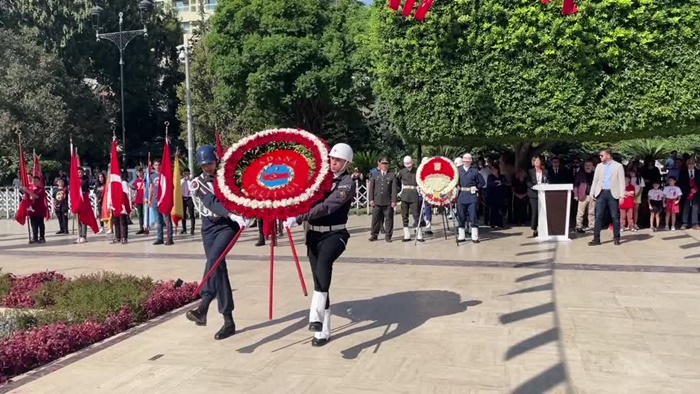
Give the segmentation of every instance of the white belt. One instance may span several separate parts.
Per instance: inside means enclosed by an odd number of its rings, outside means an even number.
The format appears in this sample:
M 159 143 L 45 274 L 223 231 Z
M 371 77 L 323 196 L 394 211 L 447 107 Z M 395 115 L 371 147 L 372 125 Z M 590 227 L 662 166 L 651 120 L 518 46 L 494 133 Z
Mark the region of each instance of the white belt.
M 403 189 L 411 190 L 415 190 L 416 188 L 416 186 L 403 186 Z
M 341 225 L 325 226 L 309 226 L 310 230 L 318 232 L 327 232 L 338 231 L 346 229 L 346 225 L 344 224 L 339 224 Z

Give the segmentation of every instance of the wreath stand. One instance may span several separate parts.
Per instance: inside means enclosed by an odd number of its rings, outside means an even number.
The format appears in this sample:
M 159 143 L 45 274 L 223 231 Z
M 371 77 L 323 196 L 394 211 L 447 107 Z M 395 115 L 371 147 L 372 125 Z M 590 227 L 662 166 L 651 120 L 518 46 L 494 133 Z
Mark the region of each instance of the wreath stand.
M 269 293 L 268 319 L 273 319 L 275 252 L 278 236 L 277 225 L 280 218 L 294 217 L 306 212 L 321 199 L 332 186 L 332 175 L 328 158 L 329 148 L 327 144 L 311 133 L 300 129 L 273 129 L 260 132 L 242 139 L 229 148 L 223 156 L 216 177 L 214 191 L 218 199 L 228 210 L 249 218 L 262 219 L 264 237 L 270 240 Z M 197 294 L 205 282 L 211 277 L 222 260 L 235 244 L 242 233 L 249 224 L 245 224 L 231 241 L 197 288 Z M 307 290 L 291 230 L 287 227 L 286 231 L 304 296 L 308 296 Z M 268 152 L 251 159 L 249 164 L 242 168 L 240 164 L 244 159 L 244 155 L 253 152 L 262 147 L 276 143 L 281 145 Z M 300 145 L 310 156 L 305 156 L 296 149 Z M 308 174 L 308 176 L 297 176 L 293 174 Z
M 447 232 L 449 229 L 449 225 L 446 211 L 443 209 L 441 209 L 442 227 L 443 227 L 444 239 L 446 240 L 448 239 Z M 418 226 L 425 220 L 425 213 L 426 205 L 424 201 L 423 202 L 419 216 Z M 416 235 L 414 243 L 414 246 L 417 245 L 418 240 L 417 237 L 418 227 L 415 231 Z M 432 204 L 429 209 L 432 209 Z M 439 208 L 444 208 L 443 206 Z

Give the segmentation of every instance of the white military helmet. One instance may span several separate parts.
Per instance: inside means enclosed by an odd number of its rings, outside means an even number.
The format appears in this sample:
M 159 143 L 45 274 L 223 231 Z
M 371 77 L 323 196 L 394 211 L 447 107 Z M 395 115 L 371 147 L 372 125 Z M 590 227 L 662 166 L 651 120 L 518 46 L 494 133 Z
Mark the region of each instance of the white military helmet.
M 353 161 L 353 151 L 351 147 L 347 144 L 343 143 L 340 143 L 333 146 L 329 153 L 329 157 L 332 157 L 345 160 L 349 163 Z
M 454 159 L 454 161 L 455 165 L 459 167 L 460 166 L 463 164 L 462 159 L 461 157 L 458 157 Z

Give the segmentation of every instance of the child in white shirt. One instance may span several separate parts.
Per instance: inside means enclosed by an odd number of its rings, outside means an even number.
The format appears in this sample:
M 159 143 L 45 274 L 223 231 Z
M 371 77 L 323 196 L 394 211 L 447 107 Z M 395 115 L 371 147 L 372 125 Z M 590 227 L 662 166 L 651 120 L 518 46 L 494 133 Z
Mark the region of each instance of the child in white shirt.
M 660 187 L 660 181 L 654 181 L 651 188 L 648 193 L 648 198 L 649 208 L 651 215 L 650 226 L 653 231 L 657 231 L 658 227 L 660 224 L 660 217 L 663 210 L 664 202 L 664 194 Z
M 663 192 L 665 200 L 666 212 L 666 223 L 667 229 L 674 231 L 675 229 L 676 216 L 680 211 L 680 207 L 679 203 L 682 192 L 680 188 L 676 186 L 676 177 L 670 176 L 668 179 L 669 186 L 664 187 Z

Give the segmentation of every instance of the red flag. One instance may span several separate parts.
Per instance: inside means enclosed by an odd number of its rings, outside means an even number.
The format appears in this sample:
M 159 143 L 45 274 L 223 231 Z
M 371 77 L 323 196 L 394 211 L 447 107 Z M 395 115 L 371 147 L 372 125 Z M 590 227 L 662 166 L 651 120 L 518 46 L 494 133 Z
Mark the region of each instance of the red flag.
M 412 12 L 416 2 L 416 0 L 406 0 L 404 4 L 403 10 L 402 12 L 403 16 L 409 16 Z
M 99 230 L 96 218 L 90 201 L 89 192 L 83 192 L 82 195 L 81 201 L 79 204 L 79 209 L 78 216 L 79 222 L 86 225 L 92 229 L 93 233 L 97 234 Z
M 170 214 L 173 207 L 173 174 L 169 143 L 166 137 L 163 153 L 161 164 L 159 184 L 158 209 L 161 214 Z
M 414 16 L 415 19 L 420 21 L 424 21 L 425 18 L 428 11 L 429 11 L 433 4 L 433 0 L 424 0 L 419 6 Z
M 45 183 L 42 170 L 41 169 L 40 160 L 39 156 L 37 156 L 35 151 L 33 151 L 33 177 L 38 177 L 40 181 L 40 187 L 45 189 Z M 45 193 L 44 198 L 44 204 L 46 208 L 45 212 L 45 220 L 49 220 L 51 216 L 50 210 L 47 208 L 49 207 L 47 195 Z
M 578 12 L 578 10 L 574 0 L 564 0 L 563 9 L 562 11 L 563 15 L 570 15 Z
M 79 160 L 77 153 L 74 149 L 71 141 L 71 153 L 69 194 L 70 194 L 71 212 L 75 214 L 79 212 L 82 199 L 83 195 L 81 189 L 82 183 L 82 179 L 80 179 L 78 174 Z
M 19 168 L 19 178 L 23 187 L 29 187 L 29 183 L 28 174 L 26 166 L 26 160 L 22 146 L 21 139 L 20 136 L 19 145 L 19 161 L 20 159 Z M 21 201 L 17 209 L 15 218 L 18 223 L 22 225 L 26 223 L 27 212 L 30 202 L 28 194 L 24 193 Z
M 110 207 L 114 210 L 116 215 L 121 215 L 123 208 L 123 197 L 124 191 L 122 187 L 122 181 L 118 158 L 116 138 L 113 138 L 111 149 L 109 184 L 108 207 Z
M 224 150 L 219 131 L 215 131 L 216 144 L 217 154 L 220 160 L 221 159 L 222 159 L 224 155 Z M 191 172 L 194 169 L 190 169 Z
M 388 7 L 396 11 L 399 9 L 400 4 L 400 0 L 390 0 L 389 3 Z

